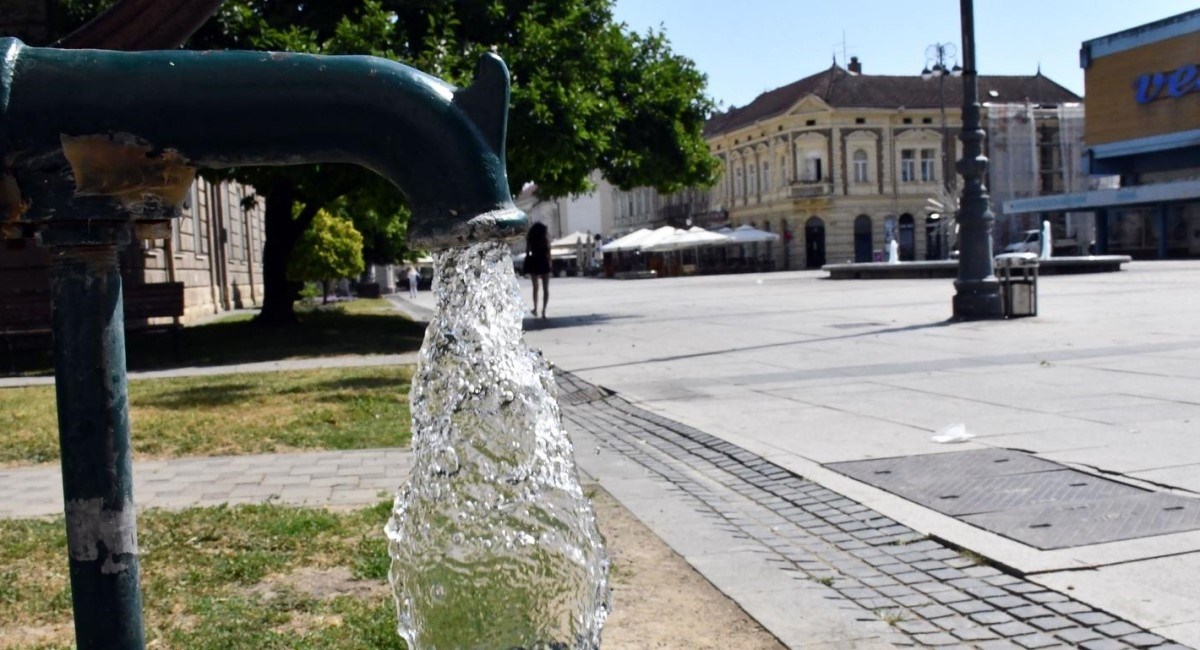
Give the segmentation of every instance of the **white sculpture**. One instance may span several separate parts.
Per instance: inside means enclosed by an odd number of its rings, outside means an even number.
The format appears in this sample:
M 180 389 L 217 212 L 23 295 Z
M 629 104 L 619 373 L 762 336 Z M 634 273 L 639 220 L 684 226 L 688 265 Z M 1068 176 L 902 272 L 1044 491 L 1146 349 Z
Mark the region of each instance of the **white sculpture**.
M 1042 225 L 1041 242 L 1040 241 L 1041 248 L 1039 258 L 1043 260 L 1051 259 L 1052 245 L 1051 225 L 1049 221 L 1045 220 Z
M 899 247 L 897 239 L 893 239 L 888 242 L 888 257 L 887 261 L 894 264 L 900 262 Z

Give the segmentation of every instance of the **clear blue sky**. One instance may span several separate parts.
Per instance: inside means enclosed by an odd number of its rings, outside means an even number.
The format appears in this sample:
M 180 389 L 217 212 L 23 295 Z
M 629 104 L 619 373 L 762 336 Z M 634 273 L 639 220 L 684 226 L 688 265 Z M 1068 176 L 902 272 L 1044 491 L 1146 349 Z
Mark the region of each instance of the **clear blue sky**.
M 728 106 L 744 106 L 758 95 L 829 67 L 835 52 L 841 65 L 843 33 L 846 55 L 859 56 L 865 74 L 917 74 L 925 65 L 926 46 L 936 42 L 952 42 L 961 51 L 961 25 L 957 0 L 923 0 L 916 2 L 879 0 L 616 0 L 615 16 L 637 32 L 663 26 L 675 52 L 691 58 L 708 77 L 708 95 Z M 980 74 L 1033 74 L 1041 64 L 1042 73 L 1078 93 L 1083 93 L 1083 75 L 1077 60 L 1081 42 L 1197 8 L 1197 0 L 975 0 L 977 66 Z

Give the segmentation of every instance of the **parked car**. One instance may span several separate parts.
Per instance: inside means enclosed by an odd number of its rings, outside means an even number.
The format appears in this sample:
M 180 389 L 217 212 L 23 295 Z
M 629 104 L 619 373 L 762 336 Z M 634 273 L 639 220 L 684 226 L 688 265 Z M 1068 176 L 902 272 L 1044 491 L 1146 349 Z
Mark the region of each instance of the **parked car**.
M 1015 253 L 1028 252 L 1040 255 L 1042 246 L 1040 230 L 1027 230 L 1020 241 L 1012 243 L 1005 247 L 1004 253 Z

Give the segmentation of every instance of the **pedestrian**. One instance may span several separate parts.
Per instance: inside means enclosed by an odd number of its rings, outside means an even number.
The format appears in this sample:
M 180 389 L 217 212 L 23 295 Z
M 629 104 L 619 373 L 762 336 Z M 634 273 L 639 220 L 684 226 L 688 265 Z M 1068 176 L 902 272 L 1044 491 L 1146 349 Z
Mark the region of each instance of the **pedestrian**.
M 535 222 L 527 233 L 526 254 L 524 265 L 524 272 L 530 276 L 532 281 L 533 308 L 532 312 L 534 317 L 538 317 L 539 280 L 542 288 L 541 318 L 546 319 L 546 308 L 549 297 L 549 279 L 551 268 L 550 244 L 547 227 L 542 222 Z
M 407 277 L 409 285 L 409 291 L 410 299 L 414 300 L 417 298 L 420 273 L 414 265 L 409 265 L 407 271 Z

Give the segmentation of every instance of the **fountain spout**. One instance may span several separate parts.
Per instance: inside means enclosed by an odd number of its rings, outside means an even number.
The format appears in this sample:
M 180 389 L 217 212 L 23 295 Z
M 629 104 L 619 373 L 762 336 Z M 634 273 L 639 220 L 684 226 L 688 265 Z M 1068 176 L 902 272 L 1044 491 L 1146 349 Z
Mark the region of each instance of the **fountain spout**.
M 412 211 L 408 240 L 419 248 L 442 248 L 522 234 L 529 219 L 513 205 L 507 182 L 504 147 L 509 93 L 508 69 L 495 54 L 482 57 L 472 85 L 460 89 L 402 64 L 375 57 L 227 51 L 165 51 L 136 53 L 27 47 L 14 38 L 0 38 L 0 224 L 7 230 L 65 226 L 86 216 L 88 222 L 163 222 L 177 215 L 196 168 L 353 162 L 380 174 L 405 193 Z

